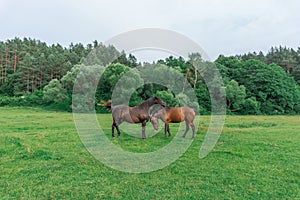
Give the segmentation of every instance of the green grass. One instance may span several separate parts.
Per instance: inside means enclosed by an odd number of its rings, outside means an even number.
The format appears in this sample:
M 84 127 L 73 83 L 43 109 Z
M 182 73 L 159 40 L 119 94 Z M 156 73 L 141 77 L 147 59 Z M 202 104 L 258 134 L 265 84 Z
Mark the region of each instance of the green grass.
M 16 108 L 0 107 L 0 199 L 134 199 L 300 199 L 300 116 L 228 116 L 221 136 L 215 148 L 206 158 L 199 160 L 198 154 L 206 132 L 209 121 L 209 116 L 202 116 L 198 132 L 195 140 L 185 154 L 176 161 L 163 169 L 149 173 L 133 174 L 113 170 L 95 159 L 84 147 L 76 131 L 71 113 L 53 112 L 32 108 Z M 110 113 L 98 117 L 107 136 L 116 144 L 129 151 L 138 152 L 144 152 L 153 151 L 169 143 L 172 138 L 166 138 L 162 132 L 145 140 L 122 134 L 120 138 L 112 139 L 110 138 L 111 120 Z M 171 128 L 174 132 L 178 125 L 172 124 Z

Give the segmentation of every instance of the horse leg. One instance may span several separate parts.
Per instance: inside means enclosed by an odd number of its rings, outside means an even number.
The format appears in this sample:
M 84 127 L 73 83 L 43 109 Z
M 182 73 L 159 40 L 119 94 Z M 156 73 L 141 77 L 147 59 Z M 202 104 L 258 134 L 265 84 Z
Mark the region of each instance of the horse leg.
M 167 127 L 168 137 L 172 136 L 171 135 L 169 125 L 169 124 L 168 122 Z
M 142 122 L 142 139 L 146 139 L 145 131 L 146 127 L 146 123 L 147 121 L 146 120 Z
M 192 139 L 194 139 L 195 135 L 195 127 L 192 121 L 191 124 L 190 124 L 192 128 L 193 133 L 192 134 Z
M 186 129 L 182 137 L 185 137 L 187 133 L 189 130 L 189 124 L 186 120 Z
M 117 134 L 118 132 L 117 137 L 120 137 L 120 131 L 118 126 L 116 126 Z
M 113 123 L 112 126 L 112 137 L 116 137 L 114 135 L 114 130 L 116 126 L 114 121 Z
M 165 126 L 165 130 L 164 128 L 165 134 L 166 137 L 168 127 L 168 123 L 166 121 Z
M 165 122 L 165 136 L 166 136 L 168 132 L 168 136 L 172 135 L 170 134 L 169 123 L 167 122 Z
M 115 122 L 115 121 L 114 119 L 112 126 L 112 137 L 116 137 L 114 135 L 114 129 L 116 128 L 118 136 L 117 134 L 118 138 L 120 135 L 120 131 L 118 125 L 120 125 L 120 121 L 119 123 Z

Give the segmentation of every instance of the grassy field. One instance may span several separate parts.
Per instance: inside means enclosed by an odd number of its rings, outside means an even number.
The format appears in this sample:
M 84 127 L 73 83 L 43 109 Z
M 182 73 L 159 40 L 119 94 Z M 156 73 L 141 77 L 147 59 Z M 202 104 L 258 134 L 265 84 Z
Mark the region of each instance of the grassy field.
M 300 116 L 228 116 L 221 136 L 214 150 L 204 159 L 198 159 L 199 150 L 204 138 L 209 120 L 209 116 L 202 116 L 196 138 L 186 153 L 175 162 L 160 170 L 149 173 L 134 174 L 117 171 L 110 168 L 95 159 L 84 147 L 76 131 L 71 113 L 53 112 L 35 108 L 16 108 L 0 107 L 0 199 L 7 199 L 132 199 L 289 199 L 300 199 Z M 143 140 L 124 134 L 120 138 L 112 139 L 114 143 L 129 151 L 138 152 L 152 151 L 169 143 L 172 138 L 166 138 L 163 133 L 159 133 L 153 137 Z M 111 115 L 98 115 L 98 119 L 107 125 L 105 132 L 110 139 Z M 171 125 L 171 132 L 175 129 L 177 125 Z

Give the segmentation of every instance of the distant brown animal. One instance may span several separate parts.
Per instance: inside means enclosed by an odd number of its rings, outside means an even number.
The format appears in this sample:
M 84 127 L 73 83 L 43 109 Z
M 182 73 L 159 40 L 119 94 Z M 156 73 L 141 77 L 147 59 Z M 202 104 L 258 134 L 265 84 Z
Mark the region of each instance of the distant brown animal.
M 142 138 L 144 139 L 146 138 L 145 131 L 145 127 L 150 118 L 150 115 L 149 110 L 153 105 L 158 104 L 164 107 L 166 106 L 166 103 L 159 98 L 157 97 L 153 97 L 148 99 L 142 103 L 136 106 L 132 107 L 130 107 L 126 105 L 116 105 L 112 106 L 111 101 L 111 100 L 106 102 L 105 104 L 99 104 L 100 106 L 104 106 L 111 109 L 112 111 L 113 122 L 112 127 L 112 137 L 114 137 L 114 129 L 116 128 L 118 134 L 118 138 L 120 135 L 120 131 L 118 127 L 122 122 L 135 123 L 142 123 Z
M 183 135 L 184 138 L 189 130 L 189 126 L 191 126 L 193 132 L 192 134 L 192 138 L 194 138 L 195 130 L 194 122 L 195 116 L 195 111 L 191 108 L 186 106 L 184 107 L 174 107 L 172 108 L 168 107 L 161 109 L 157 112 L 151 117 L 151 122 L 155 130 L 158 130 L 158 119 L 161 119 L 165 124 L 165 134 L 171 135 L 169 127 L 169 123 L 179 123 L 185 121 L 186 123 L 186 129 Z
M 105 103 L 101 104 L 97 104 L 97 106 L 100 106 L 105 107 L 110 110 L 112 110 L 112 104 L 111 106 L 112 102 L 111 100 L 107 100 Z

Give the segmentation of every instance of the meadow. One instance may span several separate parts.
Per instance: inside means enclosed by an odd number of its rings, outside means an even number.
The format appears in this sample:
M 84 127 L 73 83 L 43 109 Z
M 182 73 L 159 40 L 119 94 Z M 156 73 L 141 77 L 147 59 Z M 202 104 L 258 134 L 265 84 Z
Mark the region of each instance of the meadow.
M 199 150 L 204 139 L 209 121 L 209 116 L 200 116 L 200 123 L 196 137 L 189 149 L 177 160 L 165 168 L 149 173 L 126 173 L 112 169 L 98 161 L 86 150 L 77 133 L 74 123 L 72 113 L 50 111 L 38 108 L 10 107 L 0 107 L 0 199 L 144 199 L 300 199 L 300 116 L 227 116 L 223 131 L 213 151 L 203 159 L 198 159 Z M 111 114 L 97 114 L 98 119 L 103 123 L 105 134 L 115 144 L 129 151 L 136 152 L 146 152 L 153 151 L 169 143 L 173 139 L 167 137 L 161 132 L 145 140 L 140 139 L 123 133 L 120 138 L 111 139 Z M 172 123 L 171 132 L 179 126 Z M 151 126 L 150 122 L 147 127 Z

